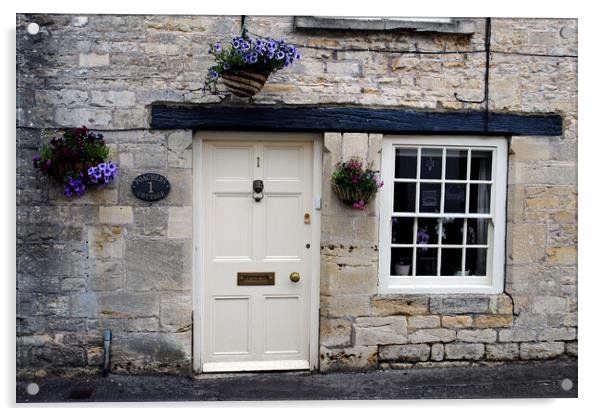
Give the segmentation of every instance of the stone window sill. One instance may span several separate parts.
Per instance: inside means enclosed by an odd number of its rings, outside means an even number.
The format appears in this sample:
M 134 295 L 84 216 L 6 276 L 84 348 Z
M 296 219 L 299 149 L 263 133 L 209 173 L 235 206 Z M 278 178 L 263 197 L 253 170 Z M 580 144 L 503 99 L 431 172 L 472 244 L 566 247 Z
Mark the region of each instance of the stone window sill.
M 385 315 L 389 315 L 392 310 L 400 309 L 402 314 L 406 313 L 404 307 L 408 309 L 407 313 L 411 315 L 418 314 L 424 314 L 428 311 L 432 314 L 493 314 L 508 315 L 513 314 L 513 302 L 511 297 L 504 293 L 500 294 L 481 294 L 477 295 L 473 294 L 436 295 L 426 294 L 422 295 L 414 294 L 398 294 L 378 295 L 372 298 L 372 304 L 382 306 L 383 312 L 388 311 Z M 378 316 L 378 311 L 375 311 Z

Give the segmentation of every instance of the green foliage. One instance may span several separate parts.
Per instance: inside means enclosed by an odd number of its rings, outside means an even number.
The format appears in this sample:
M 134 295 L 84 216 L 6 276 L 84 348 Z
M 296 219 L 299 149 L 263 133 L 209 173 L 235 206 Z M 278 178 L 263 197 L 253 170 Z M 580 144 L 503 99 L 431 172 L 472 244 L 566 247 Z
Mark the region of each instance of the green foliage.
M 341 187 L 343 187 L 355 190 L 368 191 L 375 191 L 382 187 L 383 183 L 379 176 L 377 171 L 372 170 L 368 168 L 364 170 L 362 161 L 359 158 L 355 157 L 345 162 L 341 161 L 337 162 L 335 171 L 331 174 L 331 183 Z
M 294 60 L 301 60 L 301 55 L 295 46 L 287 43 L 283 40 L 278 41 L 268 38 L 254 38 L 246 37 L 235 37 L 227 46 L 223 47 L 218 43 L 211 46 L 209 52 L 215 59 L 216 64 L 209 69 L 204 86 L 205 91 L 216 93 L 218 79 L 225 73 L 235 73 L 241 71 L 245 71 L 262 74 L 266 76 L 292 64 Z

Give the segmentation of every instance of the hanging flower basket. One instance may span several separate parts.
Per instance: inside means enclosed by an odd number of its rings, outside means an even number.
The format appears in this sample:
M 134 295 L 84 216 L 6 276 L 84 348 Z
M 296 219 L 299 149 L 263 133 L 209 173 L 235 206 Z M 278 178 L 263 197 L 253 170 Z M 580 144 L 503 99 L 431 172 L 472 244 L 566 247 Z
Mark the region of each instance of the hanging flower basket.
M 63 183 L 65 177 L 69 172 L 74 173 L 78 175 L 82 172 L 87 172 L 91 168 L 103 162 L 102 158 L 92 161 L 66 162 L 59 162 L 52 164 L 48 170 L 48 174 L 59 182 Z
M 109 150 L 104 141 L 102 134 L 93 133 L 84 126 L 81 128 L 71 129 L 63 132 L 62 137 L 52 139 L 50 143 L 41 147 L 40 154 L 33 159 L 34 167 L 38 169 L 43 173 L 53 178 L 64 186 L 64 194 L 69 197 L 83 195 L 89 188 L 96 186 L 100 188 L 114 180 L 119 172 L 115 163 L 105 162 L 108 156 Z
M 376 192 L 376 190 L 371 190 L 365 191 L 358 189 L 333 184 L 333 188 L 338 199 L 343 202 L 351 205 L 362 200 L 363 200 L 365 204 L 369 202 Z
M 345 162 L 341 161 L 336 163 L 336 168 L 331 177 L 331 182 L 335 194 L 339 200 L 357 209 L 363 210 L 365 206 L 372 198 L 377 193 L 379 188 L 383 186 L 383 182 L 378 174 L 378 172 L 370 169 L 363 169 L 363 164 L 360 158 L 356 157 Z
M 252 72 L 242 71 L 236 72 L 226 72 L 221 75 L 225 86 L 235 95 L 239 97 L 251 97 L 257 94 L 263 87 L 268 78 L 269 74 L 267 75 Z
M 219 42 L 210 46 L 209 53 L 215 58 L 216 64 L 209 69 L 202 91 L 217 94 L 217 83 L 220 77 L 229 91 L 240 97 L 251 97 L 255 95 L 262 89 L 270 74 L 290 65 L 296 60 L 301 60 L 301 55 L 295 46 L 287 43 L 283 40 L 277 41 L 270 38 L 253 38 L 246 35 L 233 38 L 229 44 L 223 47 Z

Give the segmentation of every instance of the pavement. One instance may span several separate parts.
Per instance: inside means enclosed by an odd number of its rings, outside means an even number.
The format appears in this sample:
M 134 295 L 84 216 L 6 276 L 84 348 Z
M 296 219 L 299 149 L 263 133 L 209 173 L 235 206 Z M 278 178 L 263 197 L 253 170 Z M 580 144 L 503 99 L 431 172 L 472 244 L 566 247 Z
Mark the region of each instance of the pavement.
M 206 374 L 194 378 L 171 375 L 123 375 L 111 374 L 105 378 L 100 375 L 56 378 L 50 377 L 29 380 L 19 379 L 16 384 L 17 403 L 59 402 L 129 402 L 152 401 L 257 401 L 280 400 L 370 400 L 413 399 L 558 398 L 576 398 L 578 389 L 577 374 L 577 360 L 561 360 L 509 363 L 493 366 L 442 368 L 428 368 L 374 371 L 362 373 L 343 373 L 277 372 L 228 374 Z M 27 386 L 33 381 L 40 387 L 36 395 L 27 394 Z

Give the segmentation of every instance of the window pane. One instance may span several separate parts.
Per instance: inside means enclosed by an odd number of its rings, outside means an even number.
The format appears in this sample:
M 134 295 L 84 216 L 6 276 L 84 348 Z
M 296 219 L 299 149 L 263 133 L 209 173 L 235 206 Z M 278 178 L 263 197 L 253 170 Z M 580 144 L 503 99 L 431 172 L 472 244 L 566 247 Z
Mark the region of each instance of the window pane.
M 447 149 L 446 154 L 446 178 L 448 179 L 465 180 L 467 175 L 467 151 L 463 150 Z
M 486 276 L 487 256 L 487 248 L 466 248 L 466 266 L 467 274 L 471 276 Z
M 412 275 L 412 264 L 413 248 L 391 248 L 391 269 L 390 271 L 391 275 L 401 276 L 404 275 Z
M 443 227 L 442 244 L 454 245 L 458 245 L 463 243 L 463 236 L 464 218 L 443 218 Z
M 417 272 L 416 274 L 420 276 L 433 276 L 437 275 L 437 248 L 422 248 L 418 247 L 417 250 L 417 261 L 416 266 Z
M 435 149 L 423 148 L 421 158 L 421 173 L 420 177 L 423 179 L 441 179 L 442 163 L 442 149 Z
M 447 183 L 449 184 L 445 184 L 445 191 L 444 212 L 451 213 L 465 213 L 466 203 L 466 184 L 451 184 Z
M 490 214 L 490 198 L 491 184 L 470 184 L 470 190 L 469 213 L 479 213 Z
M 411 178 L 415 179 L 417 171 L 417 149 L 396 148 L 395 165 L 395 178 Z
M 414 218 L 396 217 L 392 217 L 392 244 L 413 244 L 414 226 Z
M 394 186 L 394 212 L 415 212 L 416 184 L 414 183 L 404 183 L 396 182 Z
M 467 244 L 474 245 L 488 245 L 488 227 L 489 219 L 468 219 L 467 240 Z
M 491 151 L 471 151 L 471 180 L 491 180 L 492 153 Z
M 416 240 L 416 244 L 421 245 L 434 244 L 438 244 L 438 239 L 439 219 L 435 218 L 418 218 L 418 224 Z
M 420 212 L 427 213 L 436 213 L 440 212 L 441 184 L 433 183 L 420 183 Z
M 441 276 L 455 276 L 462 275 L 461 271 L 462 267 L 462 248 L 454 248 L 452 249 L 442 249 L 441 266 Z

